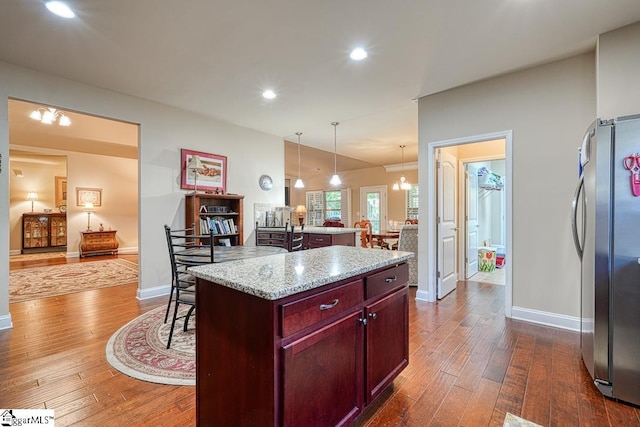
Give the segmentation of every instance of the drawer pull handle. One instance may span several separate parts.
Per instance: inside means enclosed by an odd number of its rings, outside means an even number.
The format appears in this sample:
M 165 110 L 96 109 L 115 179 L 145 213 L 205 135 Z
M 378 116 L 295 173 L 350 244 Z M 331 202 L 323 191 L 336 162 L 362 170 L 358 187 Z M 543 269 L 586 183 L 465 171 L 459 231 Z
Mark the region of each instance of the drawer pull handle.
M 384 282 L 391 283 L 397 280 L 397 276 L 393 276 L 393 277 L 386 278 Z
M 318 242 L 321 242 L 325 240 L 322 238 L 315 238 L 314 240 Z
M 321 304 L 319 308 L 322 311 L 331 309 L 337 306 L 339 302 L 339 299 L 335 299 L 331 304 Z

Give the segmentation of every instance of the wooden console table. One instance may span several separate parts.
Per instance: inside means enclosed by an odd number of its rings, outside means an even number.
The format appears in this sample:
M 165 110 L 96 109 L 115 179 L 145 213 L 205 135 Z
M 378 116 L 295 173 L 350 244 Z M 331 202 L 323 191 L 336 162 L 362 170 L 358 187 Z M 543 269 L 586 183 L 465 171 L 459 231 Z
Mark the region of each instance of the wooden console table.
M 118 243 L 116 237 L 116 230 L 112 230 L 108 231 L 81 231 L 80 257 L 84 257 L 94 255 L 102 255 L 109 254 L 116 255 L 118 252 Z

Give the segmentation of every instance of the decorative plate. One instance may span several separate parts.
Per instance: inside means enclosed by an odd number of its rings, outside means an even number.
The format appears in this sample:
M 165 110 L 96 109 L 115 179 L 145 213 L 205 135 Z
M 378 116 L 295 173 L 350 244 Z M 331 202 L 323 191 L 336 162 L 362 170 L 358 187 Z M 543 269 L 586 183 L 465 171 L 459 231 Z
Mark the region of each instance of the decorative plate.
M 66 213 L 66 205 L 60 205 L 59 207 L 59 211 L 62 213 Z
M 261 175 L 259 179 L 259 184 L 261 189 L 265 191 L 267 191 L 271 189 L 273 185 L 273 183 L 272 178 L 268 175 Z

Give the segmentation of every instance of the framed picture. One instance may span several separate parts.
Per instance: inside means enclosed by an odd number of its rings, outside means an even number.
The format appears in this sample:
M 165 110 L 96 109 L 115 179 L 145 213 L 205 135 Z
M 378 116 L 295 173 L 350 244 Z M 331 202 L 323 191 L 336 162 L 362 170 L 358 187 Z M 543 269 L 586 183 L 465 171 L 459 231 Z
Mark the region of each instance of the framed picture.
M 101 196 L 102 189 L 98 188 L 90 188 L 76 187 L 76 206 L 83 207 L 85 206 L 85 203 L 92 203 L 94 207 L 100 207 L 102 199 Z
M 192 190 L 197 189 L 211 192 L 220 190 L 226 194 L 227 157 L 208 153 L 184 149 L 181 149 L 181 189 L 188 189 Z M 188 169 L 189 163 L 194 156 L 198 156 L 202 164 L 202 169 L 197 171 Z
M 59 207 L 67 204 L 67 177 L 55 176 L 55 207 Z

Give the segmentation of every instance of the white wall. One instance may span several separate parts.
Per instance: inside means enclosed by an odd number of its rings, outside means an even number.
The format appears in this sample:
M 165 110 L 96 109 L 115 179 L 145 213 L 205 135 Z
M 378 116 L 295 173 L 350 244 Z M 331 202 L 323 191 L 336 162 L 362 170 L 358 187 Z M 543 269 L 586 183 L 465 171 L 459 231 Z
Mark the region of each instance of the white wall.
M 593 54 L 585 54 L 569 59 L 450 90 L 422 98 L 419 102 L 419 119 L 420 169 L 426 163 L 428 143 L 510 130 L 513 130 L 513 207 L 513 245 L 512 249 L 513 295 L 513 306 L 571 316 L 579 316 L 579 263 L 572 243 L 569 216 L 571 199 L 576 181 L 577 149 L 586 127 L 595 117 L 595 59 Z M 420 206 L 425 210 L 428 204 L 428 176 L 421 172 L 420 179 L 421 193 Z M 433 274 L 421 260 L 420 276 Z M 420 281 L 420 290 L 426 292 L 426 281 Z M 421 218 L 428 215 L 421 211 Z
M 636 23 L 599 36 L 597 62 L 598 88 L 598 97 L 597 114 L 599 118 L 608 119 L 627 115 L 640 114 L 640 22 Z
M 162 229 L 163 224 L 184 226 L 184 191 L 180 189 L 180 147 L 223 155 L 228 157 L 227 191 L 245 195 L 244 216 L 245 240 L 253 228 L 251 224 L 253 202 L 280 204 L 284 203 L 284 151 L 282 138 L 233 125 L 186 111 L 85 85 L 0 62 L 0 100 L 13 97 L 140 124 L 139 187 L 139 207 L 140 283 L 139 296 L 146 297 L 162 292 L 170 284 L 170 271 L 165 239 Z M 8 297 L 9 219 L 8 136 L 8 109 L 6 101 L 0 103 L 0 152 L 3 162 L 0 178 L 0 200 L 6 201 L 0 205 L 0 328 L 7 327 L 10 321 Z M 274 188 L 269 192 L 264 192 L 258 188 L 258 176 L 268 172 L 274 179 Z

